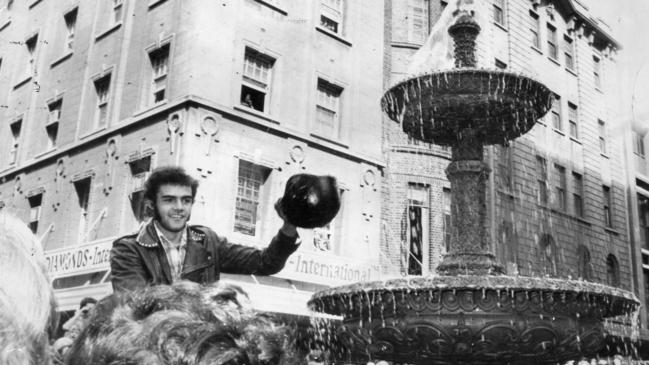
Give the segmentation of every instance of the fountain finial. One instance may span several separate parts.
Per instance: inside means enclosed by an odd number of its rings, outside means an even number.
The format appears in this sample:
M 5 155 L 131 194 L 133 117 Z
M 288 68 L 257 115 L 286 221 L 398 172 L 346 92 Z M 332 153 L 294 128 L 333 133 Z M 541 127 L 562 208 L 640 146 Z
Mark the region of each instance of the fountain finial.
M 458 13 L 456 22 L 448 30 L 449 34 L 453 37 L 454 45 L 455 67 L 459 68 L 466 67 L 476 67 L 477 63 L 475 52 L 476 48 L 476 39 L 481 29 L 474 17 L 473 11 L 461 10 Z

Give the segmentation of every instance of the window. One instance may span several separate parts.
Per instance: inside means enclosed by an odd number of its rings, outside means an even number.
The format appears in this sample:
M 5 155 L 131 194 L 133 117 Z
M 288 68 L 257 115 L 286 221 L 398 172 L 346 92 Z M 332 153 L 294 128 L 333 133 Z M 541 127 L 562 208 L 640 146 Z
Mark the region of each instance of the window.
M 321 0 L 320 26 L 334 33 L 338 34 L 342 34 L 342 30 L 343 18 L 344 15 L 343 10 L 344 4 L 344 0 Z
M 343 89 L 322 79 L 318 79 L 317 92 L 316 117 L 316 132 L 325 137 L 331 137 L 335 138 L 339 137 L 340 123 L 340 104 L 341 94 Z
M 61 114 L 62 103 L 62 99 L 58 99 L 48 104 L 48 112 L 49 110 L 47 124 L 55 123 L 59 122 L 59 121 Z
M 610 187 L 606 186 L 602 186 L 603 202 L 603 206 L 604 222 L 607 227 L 613 227 L 612 212 L 611 205 L 612 201 L 611 200 L 611 196 Z
M 543 274 L 551 276 L 555 276 L 557 273 L 556 267 L 555 252 L 556 250 L 553 237 L 547 234 L 543 234 L 541 238 L 539 244 L 540 251 L 540 256 Z
M 429 191 L 428 186 L 410 183 L 408 186 L 408 241 L 409 245 L 408 266 L 408 275 L 421 275 L 423 270 L 424 252 L 428 245 L 429 224 L 430 220 L 429 209 Z
M 444 220 L 443 224 L 444 242 L 446 252 L 449 252 L 451 248 L 452 226 L 451 205 L 451 190 L 447 188 L 443 188 L 443 210 Z
M 566 180 L 566 172 L 564 167 L 557 164 L 555 164 L 556 181 L 555 192 L 556 206 L 558 210 L 565 211 L 566 209 L 566 189 L 567 185 Z
M 577 263 L 578 278 L 586 280 L 590 280 L 592 277 L 592 269 L 590 253 L 587 247 L 583 245 L 579 245 L 577 251 L 578 265 Z
M 593 74 L 595 87 L 598 89 L 601 89 L 601 66 L 600 59 L 594 55 L 593 60 Z
M 574 46 L 572 38 L 566 35 L 564 35 L 564 50 L 565 62 L 566 68 L 572 71 L 574 71 Z
M 236 200 L 235 213 L 234 231 L 247 235 L 256 236 L 259 228 L 258 223 L 260 220 L 260 206 L 262 203 L 262 195 L 263 189 L 270 173 L 270 169 L 244 160 L 239 160 L 238 185 Z
M 609 254 L 606 259 L 607 275 L 607 283 L 608 285 L 616 287 L 620 285 L 619 263 L 614 254 Z
M 59 126 L 58 122 L 54 123 L 51 123 L 46 126 L 46 131 L 48 139 L 47 144 L 47 148 L 48 150 L 53 148 L 56 147 Z
M 116 24 L 122 20 L 123 6 L 123 0 L 112 0 L 112 5 L 113 9 L 112 14 L 112 24 Z
M 10 153 L 10 159 L 8 163 L 13 164 L 17 163 L 20 140 L 22 125 L 22 119 L 19 119 L 10 124 L 10 128 L 12 140 L 11 144 Z
M 641 241 L 644 249 L 649 250 L 649 197 L 643 196 L 645 195 L 638 194 L 638 208 L 640 235 Z
M 607 154 L 606 128 L 605 123 L 605 122 L 601 120 L 598 120 L 599 134 L 599 139 L 600 153 L 603 154 Z
M 644 135 L 641 134 L 637 132 L 633 132 L 634 143 L 633 144 L 633 152 L 643 158 L 645 157 L 645 152 Z
M 110 83 L 111 75 L 109 74 L 94 81 L 95 91 L 96 91 L 97 99 L 95 121 L 95 127 L 102 127 L 106 125 L 108 121 L 108 103 L 109 99 Z
M 583 206 L 583 180 L 582 175 L 574 172 L 572 173 L 573 179 L 573 212 L 575 216 L 580 217 L 584 217 Z
M 537 165 L 537 174 L 538 196 L 537 196 L 539 204 L 547 204 L 548 200 L 547 185 L 547 165 L 546 160 L 542 157 L 538 156 L 536 157 Z
M 66 31 L 67 31 L 65 43 L 65 51 L 72 51 L 73 49 L 75 33 L 76 24 L 77 16 L 77 8 L 65 14 L 64 18 L 66 26 Z
M 331 252 L 339 251 L 339 248 L 342 235 L 342 226 L 343 218 L 342 212 L 344 204 L 345 189 L 340 189 L 339 191 L 341 207 L 335 218 L 324 227 L 315 228 L 313 231 L 314 235 L 314 239 L 313 244 L 316 249 L 320 251 Z
M 562 131 L 561 107 L 561 97 L 555 94 L 554 95 L 551 108 L 551 113 L 550 113 L 552 121 L 552 126 L 557 130 Z
M 530 10 L 531 24 L 530 30 L 531 34 L 532 46 L 540 51 L 541 47 L 541 41 L 540 37 L 541 29 L 541 25 L 540 20 L 538 15 Z
M 513 187 L 512 170 L 512 153 L 511 148 L 503 146 L 499 148 L 498 168 L 497 181 L 499 187 L 507 191 L 511 191 Z
M 547 39 L 548 51 L 549 57 L 555 60 L 558 60 L 557 36 L 557 32 L 555 27 L 550 24 L 547 24 Z
M 152 69 L 152 87 L 151 103 L 155 104 L 166 99 L 167 77 L 168 71 L 169 49 L 169 45 L 165 45 L 149 53 L 149 57 Z
M 36 64 L 35 63 L 36 51 L 38 40 L 38 36 L 37 34 L 27 39 L 25 43 L 27 51 L 27 61 L 25 73 L 27 75 L 31 75 L 35 73 Z
M 423 43 L 427 38 L 429 31 L 429 0 L 409 0 L 408 15 L 408 39 L 410 42 Z
M 578 121 L 578 113 L 577 106 L 569 102 L 568 103 L 568 115 L 569 129 L 570 137 L 577 139 L 579 138 Z
M 30 208 L 29 225 L 30 230 L 31 228 L 32 233 L 37 234 L 39 221 L 41 215 L 42 197 L 42 193 L 28 197 L 28 201 Z
M 89 214 L 88 216 L 90 194 L 91 178 L 87 177 L 74 182 L 74 187 L 77 195 L 79 208 L 80 209 L 79 228 L 78 233 L 79 239 L 79 243 L 86 238 L 86 230 L 88 226 Z
M 493 12 L 494 22 L 501 25 L 505 25 L 505 0 L 494 0 L 493 3 Z
M 152 215 L 153 212 L 148 210 L 144 195 L 144 183 L 148 177 L 151 167 L 151 155 L 142 157 L 128 162 L 131 175 L 131 183 L 129 199 L 132 211 L 137 222 L 142 222 Z
M 275 60 L 268 56 L 250 48 L 246 47 L 245 54 L 243 72 L 243 80 L 240 98 L 241 105 L 263 112 L 267 112 L 267 104 L 271 86 L 272 74 L 272 70 Z
M 507 64 L 504 62 L 498 59 L 495 59 L 495 67 L 498 69 L 503 70 L 507 69 Z

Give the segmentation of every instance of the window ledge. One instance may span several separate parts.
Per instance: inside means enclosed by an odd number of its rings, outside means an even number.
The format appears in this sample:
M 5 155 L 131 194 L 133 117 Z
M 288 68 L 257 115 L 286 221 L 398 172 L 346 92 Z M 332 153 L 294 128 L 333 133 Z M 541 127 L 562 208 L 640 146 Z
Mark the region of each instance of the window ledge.
M 132 114 L 134 115 L 132 116 L 138 116 L 146 113 L 158 108 L 159 107 L 168 103 L 168 99 L 164 99 L 158 102 L 140 109 Z
M 399 48 L 404 48 L 417 50 L 417 49 L 421 48 L 422 44 L 423 43 L 419 43 L 408 41 L 404 41 L 406 42 L 393 42 L 391 43 L 392 47 Z
M 495 25 L 502 30 L 506 32 L 508 32 L 508 30 L 505 24 L 502 24 L 498 22 L 494 21 L 494 25 Z
M 47 155 L 56 151 L 57 149 L 57 147 L 52 147 L 40 153 L 35 155 L 34 158 L 39 158 L 43 156 Z
M 496 189 L 498 193 L 499 193 L 513 199 L 514 198 L 516 198 L 516 196 L 512 190 L 513 189 L 509 189 L 501 188 L 500 187 Z
M 79 136 L 79 139 L 84 139 L 100 133 L 107 129 L 107 127 L 103 126 L 105 127 L 101 127 L 89 132 Z
M 596 85 L 595 89 L 597 92 L 598 90 L 598 92 L 603 94 L 604 93 L 602 89 L 600 88 L 602 87 L 598 87 Z
M 285 10 L 281 8 L 276 5 L 263 0 L 254 0 L 257 2 L 285 16 L 288 14 Z
M 604 230 L 609 233 L 616 235 L 621 235 L 621 232 L 617 230 L 612 227 L 604 227 Z
M 578 76 L 577 72 L 573 69 L 567 68 L 566 66 L 565 70 L 566 68 L 566 71 L 576 77 Z
M 341 147 L 348 148 L 349 148 L 349 145 L 346 144 L 328 137 L 325 137 L 315 133 L 310 133 L 310 136 L 318 139 L 324 141 L 334 144 Z
M 165 0 L 150 0 L 148 5 L 148 9 L 150 10 L 167 1 Z
M 610 159 L 609 155 L 604 153 L 600 153 L 600 154 L 603 158 Z
M 565 133 L 561 130 L 553 127 L 554 132 L 562 136 L 565 136 Z
M 531 46 L 531 50 L 532 49 L 542 55 L 543 53 L 543 51 L 537 47 L 535 46 Z
M 118 29 L 122 26 L 122 21 L 116 23 L 109 28 L 103 32 L 95 36 L 95 41 L 99 41 L 104 38 Z
M 68 52 L 57 59 L 51 63 L 50 67 L 53 68 L 68 59 L 73 55 L 73 51 L 68 51 Z
M 537 123 L 544 126 L 547 126 L 545 122 L 541 119 L 540 119 L 536 121 L 538 122 Z
M 343 37 L 320 26 L 316 26 L 316 30 L 340 42 L 346 45 L 351 47 L 352 45 L 351 41 Z
M 17 166 L 18 165 L 14 162 L 10 163 L 8 163 L 7 167 L 1 170 L 0 171 L 1 174 L 5 174 L 4 173 L 16 168 Z
M 548 56 L 548 59 L 554 63 L 559 66 L 561 66 L 560 61 L 559 63 L 558 59 Z
M 29 4 L 28 8 L 30 9 L 32 8 L 42 1 L 43 0 L 34 0 Z
M 576 138 L 571 136 L 570 139 L 572 141 L 576 143 L 581 145 L 583 144 L 580 140 Z
M 645 155 L 641 154 L 637 153 L 639 152 L 634 152 L 634 156 L 635 154 L 638 158 L 645 159 Z
M 32 79 L 32 75 L 27 75 L 22 78 L 15 84 L 13 88 L 16 89 L 27 83 Z
M 12 18 L 8 18 L 4 23 L 0 24 L 0 31 L 4 30 L 4 29 L 10 25 L 12 20 L 10 19 Z
M 252 108 L 240 105 L 236 105 L 235 104 L 234 109 L 258 117 L 275 124 L 279 124 L 279 121 L 273 118 L 269 115 L 263 112 L 258 111 Z

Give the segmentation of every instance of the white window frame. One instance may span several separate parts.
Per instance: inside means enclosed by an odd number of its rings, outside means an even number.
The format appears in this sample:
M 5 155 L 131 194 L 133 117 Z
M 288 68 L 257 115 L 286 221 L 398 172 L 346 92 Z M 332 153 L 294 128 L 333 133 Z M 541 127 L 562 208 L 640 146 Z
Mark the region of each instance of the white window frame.
M 18 154 L 20 147 L 23 125 L 23 117 L 14 120 L 10 123 L 11 145 L 9 153 L 10 157 L 9 164 L 12 165 L 16 164 L 18 160 Z M 17 125 L 17 128 L 13 127 Z M 17 132 L 14 130 L 17 129 Z
M 559 58 L 559 47 L 558 43 L 557 28 L 553 25 L 547 22 L 547 39 L 548 53 L 548 57 L 558 62 Z
M 168 43 L 153 50 L 148 53 L 151 66 L 151 90 L 149 94 L 150 98 L 149 103 L 151 105 L 162 102 L 168 99 L 168 76 L 170 56 L 170 44 Z M 164 96 L 156 102 L 157 94 L 162 92 Z
M 571 71 L 575 71 L 575 44 L 573 38 L 565 34 L 563 38 L 564 42 L 564 51 L 565 67 Z
M 66 35 L 64 45 L 64 52 L 72 52 L 73 50 L 74 40 L 75 36 L 77 19 L 78 15 L 78 8 L 73 8 L 75 9 L 69 11 L 64 15 L 64 19 L 66 28 Z
M 575 139 L 579 139 L 579 110 L 577 105 L 570 102 L 568 102 L 568 112 L 569 131 L 569 136 Z
M 316 94 L 316 115 L 315 122 L 316 126 L 315 130 L 317 134 L 322 136 L 336 139 L 340 138 L 341 110 L 341 104 L 342 94 L 344 89 L 340 86 L 330 82 L 322 78 L 318 78 Z M 321 115 L 331 115 L 331 130 L 325 130 L 325 124 L 321 122 Z
M 32 226 L 35 222 L 37 227 L 40 220 L 42 211 L 42 207 L 43 193 L 38 193 L 27 197 L 30 206 L 29 227 L 35 235 L 37 232 L 37 228 L 33 230 Z M 36 198 L 39 198 L 38 205 L 33 205 L 33 203 Z
M 255 238 L 261 238 L 263 231 L 263 217 L 267 211 L 266 206 L 268 198 L 268 190 L 271 184 L 270 180 L 272 172 L 272 168 L 243 159 L 239 159 L 237 166 L 237 179 L 235 199 L 234 203 L 233 228 L 234 234 L 239 234 L 244 237 Z M 254 211 L 250 217 L 251 222 L 242 221 L 240 217 L 245 213 L 245 209 L 240 207 L 239 203 L 245 201 L 255 207 Z M 245 181 L 246 177 L 253 177 L 242 185 L 242 177 Z M 251 173 L 242 175 L 242 172 L 247 173 Z
M 319 23 L 321 27 L 333 33 L 340 35 L 344 35 L 344 14 L 345 0 L 320 0 L 320 19 Z M 323 17 L 335 24 L 336 29 L 332 29 L 329 26 L 325 25 L 325 21 Z
M 601 61 L 600 57 L 594 56 L 593 57 L 593 75 L 595 88 L 599 90 L 600 89 L 602 88 Z
M 554 129 L 561 131 L 563 130 L 562 110 L 561 97 L 555 93 L 553 96 L 553 100 L 551 108 L 551 112 L 549 113 L 551 120 L 551 124 Z
M 28 38 L 25 42 L 25 46 L 27 51 L 27 61 L 26 66 L 25 75 L 30 75 L 34 74 L 36 65 L 36 56 L 38 45 L 38 40 L 39 34 L 34 34 Z
M 117 24 L 122 21 L 123 17 L 124 4 L 124 0 L 112 0 L 112 18 L 111 22 L 113 25 Z
M 633 139 L 634 137 L 633 146 L 633 152 L 637 155 L 642 158 L 645 158 L 645 150 L 644 135 L 638 132 L 634 131 L 633 132 Z
M 407 225 L 408 263 L 410 262 L 411 234 L 410 218 L 409 216 L 411 207 L 419 207 L 421 210 L 421 223 L 422 227 L 421 238 L 421 274 L 424 275 L 428 274 L 429 270 L 430 254 L 429 250 L 430 242 L 430 220 L 431 216 L 430 207 L 430 186 L 428 185 L 410 182 L 407 187 Z M 409 264 L 406 270 L 410 269 Z
M 502 26 L 506 26 L 506 0 L 493 0 L 492 4 L 493 6 L 493 21 L 497 24 Z M 501 19 L 498 19 L 498 15 L 499 14 Z
M 598 121 L 599 139 L 600 153 L 604 155 L 607 155 L 608 146 L 607 145 L 607 141 L 606 124 L 603 120 L 599 119 Z
M 530 16 L 532 19 L 533 24 L 530 28 L 532 35 L 532 47 L 533 47 L 541 52 L 541 30 L 542 32 L 541 25 L 540 16 L 536 13 L 530 10 Z
M 96 100 L 96 104 L 94 122 L 94 127 L 99 128 L 107 126 L 109 123 L 109 113 L 110 115 L 109 106 L 110 96 L 111 90 L 112 74 L 109 72 L 93 80 L 93 85 L 95 89 Z M 102 120 L 102 112 L 105 112 L 104 120 Z M 101 87 L 105 86 L 105 90 Z
M 408 0 L 408 42 L 423 44 L 427 39 L 430 29 L 429 0 Z
M 269 114 L 270 108 L 270 98 L 276 58 L 261 52 L 251 47 L 245 47 L 243 63 L 242 80 L 242 94 L 243 92 L 243 86 L 263 94 L 263 108 L 260 112 Z M 248 105 L 249 108 L 253 107 Z

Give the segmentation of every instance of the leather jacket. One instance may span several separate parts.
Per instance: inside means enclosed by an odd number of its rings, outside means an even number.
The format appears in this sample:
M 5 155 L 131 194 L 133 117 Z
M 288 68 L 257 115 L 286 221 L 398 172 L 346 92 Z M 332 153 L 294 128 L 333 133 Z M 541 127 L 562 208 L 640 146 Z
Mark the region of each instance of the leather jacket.
M 219 281 L 220 272 L 235 274 L 271 275 L 280 271 L 284 266 L 288 258 L 300 245 L 295 243 L 298 237 L 289 237 L 279 231 L 267 248 L 263 250 L 248 246 L 230 243 L 226 238 L 219 236 L 207 226 L 188 226 L 187 244 L 181 279 L 204 284 Z M 134 289 L 148 285 L 171 284 L 172 276 L 164 249 L 157 236 L 152 220 L 135 234 L 122 237 L 113 242 L 110 258 L 113 291 L 117 292 Z

